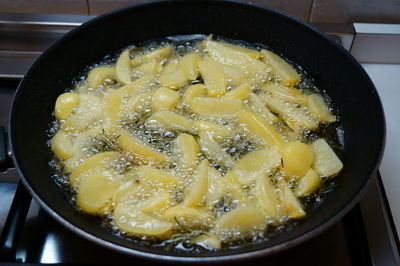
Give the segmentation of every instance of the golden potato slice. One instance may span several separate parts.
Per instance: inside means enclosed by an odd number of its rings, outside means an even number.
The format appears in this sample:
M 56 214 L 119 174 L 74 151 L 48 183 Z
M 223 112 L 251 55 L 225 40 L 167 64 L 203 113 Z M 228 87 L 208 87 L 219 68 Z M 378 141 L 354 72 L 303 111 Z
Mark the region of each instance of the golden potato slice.
M 70 173 L 70 182 L 72 186 L 74 186 L 78 185 L 78 183 L 82 181 L 82 175 L 83 175 L 88 172 L 93 171 L 96 169 L 104 169 L 109 168 L 112 162 L 118 159 L 119 155 L 117 152 L 104 152 L 96 154 L 91 157 L 90 157 L 84 161 Z
M 178 69 L 173 72 L 169 73 L 166 73 L 164 72 L 160 75 L 159 80 L 159 81 L 161 85 L 171 89 L 177 90 L 183 86 L 187 81 L 187 79 L 185 75 L 181 69 Z
M 192 238 L 190 241 L 191 244 L 195 244 L 207 249 L 215 249 L 217 250 L 221 248 L 221 240 L 214 235 L 208 232 Z
M 190 107 L 193 112 L 201 116 L 209 116 L 213 117 L 234 115 L 242 111 L 243 106 L 242 105 L 242 101 L 238 99 L 220 99 L 208 97 L 194 97 L 190 103 Z
M 200 150 L 199 145 L 194 137 L 188 134 L 181 134 L 176 138 L 175 143 L 176 150 L 179 155 L 179 157 L 180 165 L 185 168 L 189 170 L 191 170 L 195 168 L 197 164 L 198 160 L 199 152 Z
M 314 151 L 314 158 L 313 167 L 318 174 L 322 176 L 325 176 L 329 177 L 337 175 L 343 168 L 343 164 L 336 154 L 325 140 L 326 139 L 320 139 L 311 144 Z
M 303 108 L 299 108 L 294 105 L 289 104 L 277 98 L 273 98 L 267 95 L 261 95 L 260 97 L 267 105 L 272 111 L 278 113 L 293 130 L 298 131 L 303 129 L 314 130 L 318 128 L 319 124 L 318 120 L 313 117 L 308 111 Z
M 228 83 L 233 86 L 239 86 L 246 81 L 248 77 L 248 73 L 246 73 L 246 71 L 239 68 L 232 67 L 222 64 L 216 62 L 218 67 L 221 69 L 225 76 Z
M 121 230 L 126 232 L 130 234 L 142 236 L 142 235 L 153 236 L 161 238 L 167 238 L 173 226 L 173 223 L 156 218 L 137 209 L 137 206 L 127 203 L 120 203 L 116 205 L 114 212 L 113 219 L 115 223 Z
M 248 82 L 246 82 L 234 89 L 230 91 L 229 91 L 224 95 L 220 98 L 227 99 L 235 99 L 246 100 L 249 96 L 250 91 L 251 93 L 251 84 Z
M 90 95 L 85 95 L 80 95 L 79 105 L 75 109 L 74 114 L 67 119 L 62 123 L 61 127 L 66 130 L 75 132 L 84 130 L 92 126 L 100 123 L 103 116 L 103 110 L 104 106 L 101 100 L 98 96 Z
M 227 85 L 227 81 L 225 76 L 222 70 L 215 63 L 210 60 L 203 60 L 198 63 L 200 72 L 205 84 L 207 90 L 209 95 L 213 97 L 218 97 L 224 94 L 226 90 Z
M 135 70 L 142 72 L 144 74 L 150 74 L 154 75 L 159 74 L 162 70 L 163 67 L 161 62 L 157 60 L 153 60 L 142 64 L 135 68 Z
M 141 205 L 140 209 L 145 212 L 150 213 L 158 213 L 162 212 L 171 205 L 171 196 L 169 192 L 163 190 L 154 194 L 151 198 L 147 200 L 142 204 Z
M 196 120 L 193 125 L 194 129 L 198 132 L 201 133 L 199 132 L 205 133 L 211 136 L 213 140 L 217 141 L 221 141 L 231 135 L 232 135 L 232 131 L 228 128 L 222 125 L 217 124 L 213 122 L 201 120 Z
M 201 209 L 197 209 L 178 205 L 170 208 L 164 212 L 163 216 L 169 221 L 173 221 L 176 219 L 181 220 L 182 218 L 185 222 L 185 224 L 189 224 L 193 225 L 202 221 L 209 217 L 208 213 Z
M 208 170 L 209 164 L 208 160 L 204 159 L 199 165 L 196 169 L 192 181 L 185 191 L 184 195 L 184 199 L 181 206 L 188 207 L 200 207 L 205 198 L 208 188 Z
M 336 117 L 332 114 L 325 102 L 321 96 L 316 94 L 312 94 L 312 95 L 307 96 L 307 99 L 308 107 L 311 113 L 322 121 L 328 123 L 332 123 L 336 121 Z
M 271 173 L 271 171 L 280 166 L 281 162 L 281 158 L 279 153 L 276 149 L 272 148 L 271 149 L 267 149 L 251 151 L 239 160 L 236 164 L 232 172 L 238 179 L 242 184 L 249 184 L 255 180 L 260 174 L 265 173 Z
M 234 230 L 241 231 L 254 230 L 254 228 L 260 228 L 264 227 L 265 223 L 265 218 L 261 210 L 253 206 L 244 206 L 239 208 L 238 208 L 226 213 L 216 220 L 215 227 L 217 231 L 229 231 Z
M 180 96 L 178 92 L 172 90 L 167 88 L 162 87 L 158 89 L 153 93 L 152 102 L 152 110 L 156 111 L 173 109 L 177 104 L 179 102 Z
M 130 95 L 136 93 L 142 93 L 148 91 L 148 89 L 156 85 L 156 80 L 154 75 L 148 74 L 138 79 L 133 82 L 122 87 L 121 88 L 122 94 Z
M 198 77 L 199 73 L 199 68 L 198 64 L 200 59 L 198 53 L 189 53 L 182 57 L 181 61 L 179 66 L 187 80 L 191 81 L 196 79 Z
M 69 92 L 59 95 L 56 101 L 55 108 L 55 114 L 56 118 L 60 120 L 64 120 L 68 118 L 79 104 L 79 94 L 70 92 Z
M 204 40 L 202 43 L 208 55 L 215 60 L 223 64 L 228 65 L 238 66 L 246 65 L 255 61 L 259 56 L 258 51 L 247 49 L 246 48 L 221 42 L 210 40 Z
M 124 84 L 128 84 L 132 82 L 132 75 L 130 67 L 130 49 L 125 49 L 120 55 L 117 60 L 115 69 L 117 77 L 120 83 Z
M 103 211 L 103 207 L 109 202 L 115 192 L 118 188 L 120 184 L 120 178 L 117 174 L 110 171 L 102 170 L 96 170 L 88 175 L 83 179 L 78 187 L 77 191 L 77 195 L 76 202 L 79 207 L 86 212 L 93 214 L 99 214 Z
M 300 77 L 296 70 L 292 66 L 279 56 L 267 50 L 262 50 L 261 53 L 264 60 L 272 67 L 274 74 L 278 76 L 281 80 L 284 86 L 285 85 L 293 85 L 299 82 L 300 81 Z
M 282 147 L 281 152 L 283 163 L 283 169 L 287 174 L 296 176 L 300 177 L 305 175 L 310 168 L 313 161 L 314 154 L 313 150 L 309 145 L 296 141 L 294 142 L 290 142 L 286 144 Z
M 279 149 L 279 148 L 283 146 L 284 142 L 280 135 L 274 127 L 259 116 L 251 112 L 243 112 L 238 115 L 237 123 L 242 127 L 249 132 L 249 134 L 253 136 L 264 144 L 273 146 Z
M 135 67 L 146 62 L 153 61 L 160 61 L 164 59 L 168 58 L 173 50 L 173 48 L 170 44 L 166 46 L 162 47 L 144 54 L 133 58 L 130 62 L 131 66 Z
M 234 167 L 235 163 L 231 155 L 224 151 L 217 142 L 212 139 L 212 136 L 206 133 L 200 132 L 199 135 L 199 142 L 201 150 L 203 151 L 206 156 L 218 164 L 230 168 Z
M 190 105 L 191 101 L 194 97 L 201 97 L 206 96 L 207 91 L 205 86 L 203 85 L 205 84 L 196 84 L 188 87 L 183 98 L 184 103 Z
M 56 158 L 59 159 L 63 160 L 71 158 L 74 154 L 74 150 L 71 136 L 66 132 L 65 131 L 60 129 L 56 133 L 51 140 L 51 148 L 54 153 Z
M 226 182 L 226 178 L 221 175 L 216 169 L 210 166 L 208 166 L 208 188 L 206 198 L 207 207 L 209 208 L 213 208 L 223 196 L 226 191 L 228 194 L 228 188 L 229 184 Z
M 271 181 L 268 175 L 263 173 L 257 176 L 256 181 L 255 194 L 260 205 L 266 216 L 272 218 L 280 218 L 281 214 L 278 208 L 280 203 L 278 194 L 275 185 Z
M 123 110 L 125 113 L 134 112 L 142 112 L 146 110 L 151 108 L 153 95 L 152 93 L 148 93 L 144 92 L 145 93 L 140 93 L 132 94 L 125 106 L 124 105 Z
M 300 203 L 290 188 L 288 183 L 287 182 L 287 181 L 282 178 L 277 180 L 277 186 L 280 192 L 279 194 L 282 209 L 281 207 L 282 214 L 289 216 L 291 218 L 296 219 L 301 218 L 305 216 L 305 213 Z
M 145 183 L 156 186 L 161 186 L 165 188 L 169 187 L 167 186 L 172 186 L 177 184 L 180 180 L 178 177 L 170 173 L 168 170 L 164 169 L 157 169 L 150 166 L 139 166 L 137 169 L 137 173 L 138 175 Z
M 192 124 L 192 122 L 186 118 L 175 113 L 171 111 L 159 111 L 150 116 L 146 121 L 145 124 L 148 128 L 156 129 L 161 128 L 165 128 L 169 129 L 178 130 L 190 131 L 193 129 Z
M 123 151 L 128 153 L 136 158 L 140 163 L 145 164 L 152 162 L 164 163 L 169 160 L 163 153 L 153 150 L 152 148 L 145 145 L 125 131 L 120 131 L 119 133 L 120 135 L 118 139 L 119 146 L 121 147 Z
M 309 195 L 320 187 L 321 183 L 321 179 L 319 175 L 311 168 L 310 168 L 305 175 L 305 176 L 300 179 L 294 192 L 297 197 L 302 197 L 307 196 Z
M 87 83 L 89 88 L 96 88 L 100 85 L 104 83 L 112 80 L 116 78 L 116 72 L 114 68 L 114 67 L 103 66 L 99 66 L 97 67 L 92 69 L 88 74 L 87 79 Z
M 255 94 L 251 92 L 250 92 L 248 97 L 249 103 L 248 105 L 252 111 L 260 116 L 269 122 L 276 122 L 278 119 L 264 104 L 260 98 Z
M 141 193 L 140 192 L 143 188 L 143 183 L 139 182 L 136 182 L 139 180 L 130 180 L 121 183 L 118 188 L 113 195 L 112 200 L 115 203 L 123 202 L 128 201 L 132 203 L 136 203 L 142 199 L 143 197 Z
M 115 90 L 109 89 L 111 90 L 108 90 L 104 98 L 105 103 L 104 108 L 105 124 L 104 128 L 109 131 L 112 132 L 116 132 L 118 126 L 120 122 L 121 114 L 122 110 L 123 96 L 120 90 Z
M 264 89 L 272 95 L 272 96 L 277 97 L 285 101 L 294 103 L 302 105 L 307 105 L 307 96 L 297 89 L 291 87 L 287 87 L 280 84 L 270 83 L 269 83 L 262 87 Z

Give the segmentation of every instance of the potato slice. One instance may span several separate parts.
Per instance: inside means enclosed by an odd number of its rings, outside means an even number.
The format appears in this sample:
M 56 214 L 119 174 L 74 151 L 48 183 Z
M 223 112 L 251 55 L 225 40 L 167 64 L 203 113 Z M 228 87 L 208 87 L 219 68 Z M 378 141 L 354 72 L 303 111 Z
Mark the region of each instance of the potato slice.
M 141 164 L 146 164 L 153 162 L 163 163 L 169 160 L 163 153 L 155 151 L 152 148 L 145 145 L 125 131 L 120 131 L 119 133 L 120 135 L 118 139 L 119 145 L 123 151 L 128 153 L 136 158 Z
M 238 99 L 219 99 L 208 97 L 194 97 L 190 103 L 190 107 L 193 112 L 201 116 L 207 116 L 216 117 L 234 115 L 242 111 L 242 101 Z
M 89 88 L 97 88 L 97 87 L 105 82 L 110 81 L 116 78 L 116 72 L 114 68 L 113 67 L 103 66 L 99 66 L 97 67 L 92 69 L 88 74 L 87 79 L 87 83 Z
M 277 150 L 273 148 L 269 149 L 258 150 L 252 151 L 247 154 L 237 162 L 232 172 L 238 179 L 242 184 L 249 184 L 253 182 L 260 174 L 265 173 L 271 173 L 271 171 L 280 166 L 281 162 L 281 157 Z
M 278 119 L 265 105 L 257 95 L 251 92 L 249 94 L 249 103 L 248 105 L 252 111 L 260 116 L 269 122 L 276 122 Z
M 171 196 L 169 192 L 163 190 L 156 193 L 151 197 L 151 198 L 147 200 L 142 204 L 141 205 L 140 209 L 145 212 L 150 213 L 160 213 L 170 206 L 171 202 Z
M 130 95 L 136 93 L 140 93 L 145 92 L 150 88 L 156 85 L 156 81 L 155 77 L 156 76 L 148 74 L 150 75 L 145 75 L 131 83 L 121 87 L 122 94 Z
M 116 71 L 117 78 L 121 84 L 128 84 L 132 82 L 132 75 L 130 67 L 130 49 L 125 49 L 120 55 L 117 60 L 115 69 Z
M 129 201 L 131 204 L 135 204 L 141 200 L 142 200 L 143 196 L 144 193 L 141 193 L 141 190 L 143 190 L 143 183 L 139 182 L 136 182 L 139 180 L 131 180 L 121 183 L 120 185 L 113 195 L 112 200 L 114 203 L 127 202 Z
M 148 93 L 144 92 L 145 93 L 140 93 L 132 94 L 125 106 L 124 105 L 123 110 L 125 113 L 134 112 L 142 112 L 146 110 L 146 109 L 150 110 L 152 103 L 153 96 L 152 93 Z
M 283 164 L 283 169 L 287 174 L 296 176 L 300 177 L 305 175 L 310 168 L 313 161 L 314 154 L 313 150 L 309 145 L 296 141 L 294 142 L 290 142 L 286 144 L 282 147 L 281 152 Z
M 227 99 L 235 99 L 246 100 L 249 96 L 250 91 L 251 93 L 251 84 L 248 82 L 246 82 L 234 89 L 230 91 L 229 91 L 224 95 L 220 98 Z
M 59 95 L 56 101 L 55 108 L 55 115 L 58 120 L 64 120 L 68 118 L 79 104 L 79 94 L 70 92 L 69 92 Z
M 296 219 L 301 218 L 305 216 L 305 213 L 300 203 L 290 188 L 287 182 L 287 181 L 282 178 L 277 180 L 277 186 L 280 192 L 280 200 L 282 209 L 281 210 L 283 214 L 287 215 L 291 218 Z
M 119 156 L 120 155 L 116 152 L 104 152 L 96 154 L 91 157 L 90 157 L 84 161 L 70 173 L 70 182 L 72 186 L 75 186 L 79 184 L 82 180 L 82 176 L 86 173 L 100 168 L 103 169 L 110 167 L 111 163 L 116 160 Z
M 256 181 L 255 194 L 260 205 L 266 216 L 272 218 L 280 218 L 281 214 L 278 208 L 280 203 L 278 194 L 275 185 L 271 181 L 268 175 L 262 173 L 256 177 Z
M 246 48 L 221 42 L 210 40 L 204 40 L 202 43 L 208 55 L 216 61 L 223 64 L 233 66 L 238 66 L 246 65 L 255 61 L 259 56 L 258 51 L 247 49 Z
M 261 210 L 253 206 L 244 206 L 239 208 L 238 208 L 226 213 L 216 220 L 215 227 L 217 231 L 229 231 L 234 230 L 241 231 L 254 230 L 254 228 L 260 228 L 264 227 L 265 223 L 265 218 Z
M 183 98 L 184 103 L 190 105 L 191 101 L 194 97 L 199 97 L 206 96 L 207 91 L 205 86 L 203 85 L 205 84 L 196 84 L 188 87 Z
M 205 133 L 200 132 L 199 135 L 200 136 L 199 141 L 200 147 L 202 151 L 206 154 L 206 156 L 218 164 L 230 168 L 234 167 L 235 163 L 232 157 L 220 147 L 218 143 L 213 140 L 211 136 Z
M 218 97 L 224 94 L 226 90 L 227 85 L 227 81 L 225 76 L 223 72 L 215 63 L 210 60 L 203 60 L 198 63 L 200 72 L 203 79 L 209 95 L 213 97 Z
M 68 131 L 74 131 L 72 132 L 81 131 L 87 129 L 87 128 L 100 123 L 103 116 L 103 110 L 104 106 L 101 100 L 98 96 L 90 95 L 85 95 L 80 95 L 79 105 L 75 109 L 74 114 L 67 119 L 62 123 L 61 128 L 62 128 Z
M 243 112 L 238 115 L 237 123 L 246 130 L 253 136 L 264 144 L 273 146 L 279 149 L 279 148 L 283 146 L 284 142 L 279 134 L 273 126 L 257 115 L 251 112 Z
M 181 69 L 178 69 L 170 73 L 166 73 L 164 72 L 160 75 L 159 80 L 159 81 L 161 85 L 171 89 L 177 90 L 183 86 L 187 81 L 187 79 L 185 75 Z
M 196 169 L 194 175 L 193 179 L 190 184 L 185 191 L 185 196 L 181 206 L 190 207 L 200 207 L 205 198 L 208 188 L 208 170 L 209 164 L 208 160 L 204 159 L 199 165 Z
M 210 135 L 213 140 L 216 141 L 221 141 L 231 135 L 232 135 L 232 131 L 228 128 L 222 125 L 217 124 L 213 122 L 201 120 L 196 120 L 193 125 L 194 129 L 198 132 L 206 133 L 206 134 Z
M 199 74 L 199 68 L 198 64 L 200 59 L 198 53 L 189 53 L 182 57 L 179 67 L 188 81 L 196 80 Z
M 139 71 L 144 74 L 150 74 L 154 75 L 159 74 L 162 70 L 163 67 L 161 62 L 157 60 L 153 60 L 142 64 L 135 68 L 135 70 Z
M 296 84 L 300 81 L 300 77 L 296 70 L 292 66 L 279 56 L 270 51 L 266 50 L 262 50 L 261 53 L 264 60 L 272 67 L 273 71 L 281 80 L 284 86 L 285 85 L 292 85 Z
M 127 203 L 119 203 L 115 208 L 114 212 L 113 219 L 116 225 L 122 230 L 130 234 L 142 236 L 145 235 L 149 236 L 153 236 L 161 238 L 167 238 L 173 226 L 170 222 L 155 218 L 148 214 L 137 209 L 137 206 Z
M 190 131 L 193 129 L 192 124 L 192 122 L 186 118 L 175 113 L 171 111 L 159 111 L 150 116 L 146 121 L 145 124 L 148 128 L 154 129 L 163 128 L 177 130 Z
M 319 175 L 329 177 L 337 175 L 343 168 L 343 164 L 336 154 L 325 140 L 326 139 L 319 139 L 313 143 L 312 147 L 314 151 L 314 158 L 313 167 Z
M 228 84 L 232 85 L 233 86 L 239 86 L 246 81 L 248 77 L 248 73 L 246 73 L 246 71 L 239 68 L 232 67 L 222 64 L 216 62 L 218 67 L 221 69 L 225 76 Z
M 321 179 L 319 175 L 311 168 L 310 168 L 305 175 L 305 176 L 300 179 L 294 192 L 297 197 L 302 197 L 307 196 L 309 195 L 320 187 L 321 183 Z
M 318 128 L 319 124 L 318 120 L 311 116 L 311 114 L 306 110 L 302 108 L 297 108 L 296 106 L 288 104 L 276 98 L 273 98 L 267 95 L 263 95 L 259 97 L 267 104 L 271 111 L 278 113 L 293 130 L 298 131 L 303 129 L 314 130 Z
M 117 128 L 120 123 L 121 114 L 122 110 L 123 97 L 120 90 L 115 90 L 109 89 L 106 94 L 104 98 L 105 104 L 104 108 L 105 124 L 104 128 L 109 131 L 112 132 L 116 132 Z
M 57 158 L 63 160 L 73 157 L 75 151 L 73 147 L 72 140 L 71 136 L 66 132 L 65 131 L 60 129 L 56 133 L 51 140 L 51 148 Z
M 301 91 L 291 87 L 287 87 L 282 85 L 273 83 L 270 83 L 263 86 L 263 90 L 264 89 L 275 97 L 279 97 L 281 99 L 285 101 L 294 103 L 302 105 L 307 105 L 307 96 L 301 93 Z
M 332 123 L 336 121 L 336 117 L 332 114 L 325 102 L 321 96 L 316 94 L 312 94 L 312 95 L 307 96 L 307 99 L 308 107 L 311 113 L 322 121 L 328 123 Z
M 164 110 L 168 110 L 172 109 L 178 104 L 180 97 L 179 93 L 170 89 L 162 87 L 158 89 L 153 93 L 152 102 L 152 110 L 157 111 Z
M 76 202 L 79 207 L 86 212 L 93 214 L 99 214 L 103 212 L 103 208 L 111 199 L 113 195 L 118 188 L 120 184 L 120 178 L 117 174 L 110 171 L 102 170 L 98 170 L 91 173 L 84 178 L 81 182 L 77 190 L 77 195 Z
M 164 212 L 163 216 L 169 221 L 173 221 L 176 219 L 180 220 L 184 220 L 186 225 L 187 224 L 194 225 L 200 223 L 209 217 L 208 213 L 201 209 L 197 209 L 178 205 L 170 208 Z
M 181 134 L 176 138 L 175 143 L 176 149 L 179 155 L 180 155 L 179 159 L 180 163 L 181 166 L 189 170 L 191 170 L 195 168 L 197 164 L 200 150 L 199 145 L 194 137 L 188 134 Z
M 170 44 L 165 46 L 157 49 L 144 54 L 133 58 L 130 61 L 131 66 L 135 67 L 146 62 L 153 61 L 160 61 L 164 59 L 168 58 L 173 50 L 173 48 Z
M 222 198 L 225 192 L 227 192 L 229 184 L 227 184 L 226 179 L 214 168 L 210 166 L 208 166 L 208 188 L 206 198 L 207 206 L 208 208 L 212 208 Z
M 139 166 L 137 169 L 137 173 L 143 182 L 156 186 L 160 186 L 164 188 L 175 185 L 180 181 L 178 177 L 170 173 L 168 170 L 164 169 L 157 169 L 150 166 Z
M 214 235 L 208 232 L 192 238 L 190 241 L 191 244 L 195 244 L 207 249 L 213 249 L 217 250 L 221 248 L 221 240 Z

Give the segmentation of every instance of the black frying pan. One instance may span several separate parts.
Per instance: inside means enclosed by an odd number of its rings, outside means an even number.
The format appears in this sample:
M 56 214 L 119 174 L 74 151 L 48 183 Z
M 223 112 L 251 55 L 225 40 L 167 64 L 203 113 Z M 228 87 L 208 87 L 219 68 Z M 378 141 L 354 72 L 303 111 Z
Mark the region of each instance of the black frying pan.
M 67 34 L 49 48 L 33 65 L 20 84 L 15 97 L 10 120 L 9 135 L 15 163 L 20 172 L 24 184 L 43 208 L 64 225 L 83 236 L 111 249 L 134 255 L 163 260 L 206 261 L 217 261 L 252 257 L 270 254 L 297 244 L 315 235 L 330 226 L 347 212 L 359 199 L 377 168 L 383 152 L 385 130 L 384 115 L 379 97 L 370 79 L 354 58 L 332 39 L 304 22 L 276 11 L 238 2 L 214 1 L 164 1 L 127 8 L 98 17 Z M 301 66 L 314 79 L 317 86 L 325 90 L 338 108 L 338 114 L 344 129 L 344 150 L 342 158 L 344 169 L 336 178 L 337 186 L 325 199 L 319 207 L 312 211 L 291 230 L 277 235 L 268 241 L 255 244 L 250 243 L 238 249 L 190 255 L 164 251 L 131 242 L 117 237 L 101 226 L 98 221 L 78 214 L 52 179 L 53 170 L 48 163 L 51 159 L 51 152 L 46 144 L 47 138 L 46 130 L 54 118 L 52 114 L 56 98 L 67 88 L 71 88 L 71 81 L 84 72 L 87 66 L 99 61 L 106 55 L 115 52 L 128 45 L 159 37 L 198 33 L 207 34 L 212 33 L 229 38 L 265 44 Z

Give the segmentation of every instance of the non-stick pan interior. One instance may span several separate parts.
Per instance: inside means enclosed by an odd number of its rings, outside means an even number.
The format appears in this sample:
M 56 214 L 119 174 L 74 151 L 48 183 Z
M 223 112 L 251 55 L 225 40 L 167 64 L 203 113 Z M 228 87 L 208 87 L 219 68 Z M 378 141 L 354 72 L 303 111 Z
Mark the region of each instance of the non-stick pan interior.
M 344 131 L 344 152 L 342 158 L 345 167 L 337 178 L 337 186 L 317 209 L 313 211 L 293 229 L 278 235 L 266 242 L 246 245 L 239 249 L 192 255 L 198 257 L 237 254 L 264 249 L 264 253 L 275 251 L 279 248 L 291 245 L 322 229 L 321 225 L 338 215 L 342 215 L 343 211 L 365 186 L 376 168 L 382 153 L 384 137 L 384 118 L 379 98 L 369 78 L 357 63 L 334 41 L 299 21 L 271 10 L 234 2 L 204 1 L 164 1 L 125 9 L 96 18 L 63 37 L 38 59 L 21 83 L 14 102 L 10 124 L 10 134 L 15 160 L 30 190 L 53 215 L 71 228 L 88 236 L 100 243 L 107 245 L 114 249 L 117 245 L 129 249 L 119 248 L 126 252 L 138 254 L 142 252 L 167 255 L 188 256 L 151 248 L 119 238 L 100 226 L 96 219 L 90 219 L 77 213 L 51 178 L 54 170 L 48 165 L 51 155 L 46 143 L 48 138 L 46 132 L 53 118 L 52 114 L 56 97 L 70 87 L 73 79 L 82 74 L 86 67 L 101 60 L 105 55 L 115 52 L 126 46 L 161 37 L 186 34 L 207 34 L 212 33 L 229 38 L 265 44 L 299 65 L 314 79 L 317 86 L 325 90 L 338 108 L 338 112 Z

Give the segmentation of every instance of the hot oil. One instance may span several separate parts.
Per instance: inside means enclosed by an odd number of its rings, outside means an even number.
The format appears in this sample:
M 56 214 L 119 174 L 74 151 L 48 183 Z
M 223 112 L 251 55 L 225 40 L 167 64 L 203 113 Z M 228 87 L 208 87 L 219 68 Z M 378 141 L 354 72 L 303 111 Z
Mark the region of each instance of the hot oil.
M 144 236 L 140 237 L 127 234 L 121 231 L 115 224 L 110 213 L 106 213 L 100 220 L 100 223 L 111 231 L 118 237 L 125 239 L 138 245 L 164 250 L 173 250 L 178 253 L 201 253 L 213 251 L 205 247 L 190 244 L 189 237 L 196 233 L 191 229 L 183 226 L 174 230 L 171 239 L 162 241 L 156 238 Z M 144 102 L 139 111 L 140 115 L 132 114 L 122 123 L 121 127 L 128 130 L 131 134 L 150 146 L 155 150 L 172 157 L 174 156 L 174 140 L 178 135 L 178 131 L 163 129 L 150 129 L 146 127 L 145 120 L 151 115 L 149 103 Z M 268 223 L 264 230 L 255 230 L 251 232 L 229 232 L 222 236 L 222 250 L 240 248 L 251 243 L 267 241 L 275 235 L 287 231 L 297 223 L 282 216 L 280 224 L 275 226 L 273 222 Z M 131 58 L 135 57 L 171 43 L 175 48 L 175 56 L 182 56 L 190 52 L 198 52 L 199 42 L 208 37 L 204 35 L 191 35 L 189 36 L 177 36 L 146 42 L 136 46 L 131 46 Z M 108 135 L 100 130 L 98 135 L 88 140 L 78 152 L 79 156 L 74 159 L 80 162 L 97 153 L 105 151 L 118 151 L 120 147 L 116 143 L 117 135 Z M 304 132 L 299 140 L 309 143 L 318 138 L 324 137 L 339 155 L 343 148 L 343 131 L 338 121 L 328 126 L 321 125 L 316 131 Z M 237 134 L 219 143 L 224 151 L 228 153 L 235 159 L 239 159 L 259 146 L 258 142 L 245 134 Z M 63 189 L 70 202 L 75 205 L 76 193 L 69 183 L 69 178 L 63 167 L 57 159 L 53 159 L 49 164 L 54 168 L 56 173 L 53 177 L 54 181 Z M 177 185 L 181 188 L 172 188 L 168 191 L 174 195 L 172 206 L 181 203 L 182 192 L 192 181 L 189 173 L 181 171 L 179 165 L 173 163 L 169 169 L 183 180 Z M 304 70 L 293 64 L 301 75 L 301 81 L 296 87 L 307 94 L 316 93 L 322 94 L 324 98 L 330 104 L 331 110 L 335 113 L 334 105 L 324 91 L 317 88 Z M 316 209 L 323 199 L 325 194 L 331 190 L 335 184 L 333 180 L 326 180 L 318 191 L 301 201 L 306 210 Z M 116 80 L 111 80 L 102 88 L 95 90 L 85 87 L 86 72 L 73 83 L 76 90 L 87 94 L 102 95 L 109 89 L 120 87 Z M 237 203 L 229 199 L 229 197 L 220 200 L 215 206 L 213 212 L 217 217 L 235 208 Z M 114 168 L 119 169 L 119 173 L 127 173 L 137 166 L 133 158 L 126 157 L 115 163 Z M 244 42 L 231 40 L 217 37 L 216 39 L 258 50 L 270 48 L 260 44 L 255 45 Z M 198 118 L 195 114 L 191 113 L 185 105 L 178 105 L 177 113 L 189 119 Z M 87 72 L 97 65 L 113 65 L 116 60 L 116 54 L 110 54 L 97 64 L 88 68 Z M 60 125 L 56 122 L 49 126 L 49 138 L 53 137 Z M 290 133 L 288 127 L 281 121 L 275 124 L 278 130 Z M 211 165 L 224 175 L 228 169 L 223 168 L 217 163 L 210 160 Z M 214 123 L 226 125 L 230 128 L 234 127 L 234 122 L 215 119 Z M 182 96 L 189 85 L 203 82 L 199 79 L 179 89 L 178 91 Z M 95 131 L 103 121 L 97 121 L 88 127 Z M 73 130 L 70 134 L 72 139 L 77 138 Z M 200 153 L 200 159 L 207 157 L 204 153 Z M 196 132 L 185 132 L 187 133 L 197 137 Z M 207 229 L 210 225 L 206 222 L 203 227 Z M 144 199 L 150 195 L 141 195 Z M 149 92 L 155 91 L 152 87 Z M 136 179 L 135 175 L 129 178 Z

